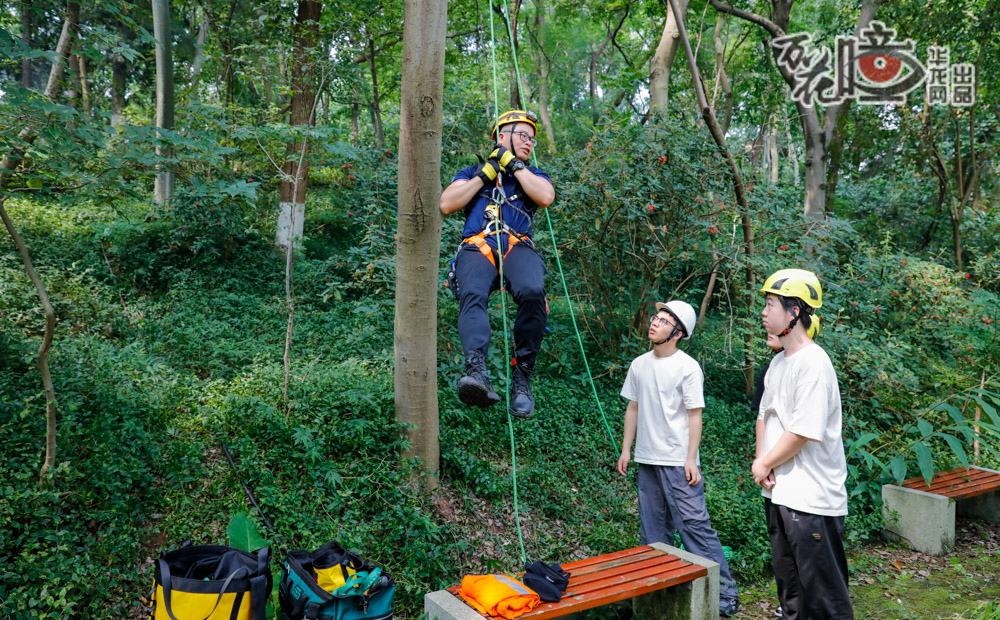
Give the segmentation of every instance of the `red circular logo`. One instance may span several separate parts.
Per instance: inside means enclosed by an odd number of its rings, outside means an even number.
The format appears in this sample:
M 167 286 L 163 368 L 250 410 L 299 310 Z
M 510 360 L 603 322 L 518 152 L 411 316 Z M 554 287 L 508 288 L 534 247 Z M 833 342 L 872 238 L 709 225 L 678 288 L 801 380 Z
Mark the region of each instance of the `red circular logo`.
M 866 55 L 858 59 L 858 65 L 862 73 L 870 82 L 877 83 L 883 83 L 891 81 L 899 74 L 902 63 L 900 59 L 889 55 Z

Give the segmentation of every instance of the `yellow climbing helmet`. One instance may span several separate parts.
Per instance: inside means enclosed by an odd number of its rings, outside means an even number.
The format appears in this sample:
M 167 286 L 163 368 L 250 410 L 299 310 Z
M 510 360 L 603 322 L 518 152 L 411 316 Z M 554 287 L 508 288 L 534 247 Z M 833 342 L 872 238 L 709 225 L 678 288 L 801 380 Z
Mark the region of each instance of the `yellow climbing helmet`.
M 818 309 L 822 306 L 822 288 L 816 275 L 810 271 L 799 269 L 782 269 L 769 276 L 760 290 L 764 293 L 800 299 L 813 310 Z
M 491 139 L 497 140 L 499 128 L 507 124 L 522 122 L 530 124 L 537 134 L 537 116 L 533 112 L 522 110 L 510 110 L 499 116 L 491 134 Z
M 818 335 L 820 331 L 820 317 L 814 314 L 811 318 L 810 326 L 807 330 L 807 334 L 810 339 L 815 340 Z

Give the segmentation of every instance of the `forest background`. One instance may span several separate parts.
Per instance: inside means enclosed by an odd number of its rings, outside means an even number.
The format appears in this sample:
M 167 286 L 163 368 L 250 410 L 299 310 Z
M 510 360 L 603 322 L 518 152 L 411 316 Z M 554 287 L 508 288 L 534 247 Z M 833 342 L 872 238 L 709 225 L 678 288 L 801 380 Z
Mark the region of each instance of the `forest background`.
M 309 549 L 336 538 L 397 576 L 397 615 L 418 616 L 423 595 L 472 572 L 516 570 L 520 555 L 513 508 L 511 447 L 516 453 L 520 524 L 529 556 L 560 562 L 631 547 L 639 540 L 635 489 L 614 472 L 624 404 L 617 394 L 630 360 L 648 349 L 644 326 L 655 301 L 681 297 L 701 311 L 697 333 L 684 347 L 705 369 L 707 403 L 701 456 L 710 513 L 742 584 L 766 584 L 770 557 L 758 489 L 749 477 L 754 417 L 748 406 L 754 373 L 768 356 L 759 322 L 759 283 L 774 269 L 792 266 L 816 270 L 824 286 L 820 341 L 839 370 L 849 468 L 847 542 L 857 552 L 879 538 L 881 484 L 971 462 L 998 469 L 1000 230 L 997 154 L 1000 149 L 1000 8 L 996 1 L 677 1 L 687 35 L 663 1 L 452 0 L 444 20 L 440 2 L 266 1 L 208 0 L 76 2 L 3 2 L 0 41 L 0 282 L 0 617 L 135 617 L 152 582 L 150 558 L 183 542 L 224 543 L 231 525 L 257 520 L 219 446 L 224 440 L 286 545 Z M 455 328 L 457 305 L 441 282 L 460 237 L 460 217 L 443 221 L 432 203 L 417 249 L 431 284 L 397 290 L 397 270 L 415 266 L 396 243 L 413 222 L 409 190 L 447 185 L 454 171 L 490 151 L 489 130 L 498 110 L 524 106 L 539 113 L 538 164 L 553 177 L 558 197 L 535 236 L 548 264 L 549 327 L 536 374 L 537 415 L 509 429 L 502 406 L 485 412 L 461 406 L 452 389 L 464 366 Z M 922 85 L 900 104 L 808 106 L 794 103 L 770 42 L 782 33 L 812 33 L 815 45 L 829 48 L 874 18 L 915 42 L 914 57 L 926 62 L 930 46 L 950 46 L 950 61 L 976 66 L 973 105 L 933 105 Z M 413 150 L 422 133 L 406 130 L 406 77 L 417 75 L 403 29 L 429 22 L 442 33 L 443 96 L 430 100 L 442 148 Z M 434 341 L 419 361 L 432 369 L 418 404 L 394 382 L 400 343 L 417 335 Z M 501 302 L 496 296 L 490 366 L 494 379 L 505 374 Z M 399 161 L 437 161 L 441 164 L 398 188 Z M 432 309 L 427 320 L 398 310 L 415 305 Z M 685 41 L 701 77 L 693 81 Z

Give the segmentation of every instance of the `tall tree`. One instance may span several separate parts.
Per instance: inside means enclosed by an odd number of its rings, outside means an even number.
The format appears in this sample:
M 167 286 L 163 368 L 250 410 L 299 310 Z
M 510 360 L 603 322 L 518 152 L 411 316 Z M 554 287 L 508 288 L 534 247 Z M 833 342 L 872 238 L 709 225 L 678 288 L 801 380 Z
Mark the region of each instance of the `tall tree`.
M 668 2 L 666 19 L 659 44 L 651 62 L 650 71 L 650 107 L 655 111 L 661 114 L 665 112 L 669 103 L 669 91 L 670 71 L 680 45 L 679 36 L 678 19 Z M 681 19 L 686 13 L 689 0 L 679 0 L 677 4 Z
M 827 107 L 822 122 L 817 106 L 808 106 L 797 101 L 796 105 L 802 126 L 806 144 L 805 155 L 804 212 L 806 216 L 823 219 L 826 205 L 828 145 L 832 142 L 840 120 L 841 103 Z M 772 40 L 786 35 L 790 24 L 791 10 L 795 0 L 771 0 L 772 11 L 770 19 L 749 11 L 733 7 L 718 0 L 708 0 L 717 11 L 730 14 L 760 26 L 771 35 Z M 864 0 L 855 32 L 856 36 L 873 18 L 878 0 Z M 782 63 L 777 63 L 782 77 L 792 89 L 795 85 L 795 75 Z M 781 51 L 774 46 L 771 51 L 777 58 Z
M 314 84 L 316 57 L 322 2 L 315 0 L 299 0 L 295 29 L 293 57 L 291 63 L 291 95 L 290 126 L 305 126 L 313 123 Z M 302 235 L 305 212 L 305 198 L 309 167 L 307 139 L 303 137 L 288 146 L 286 159 L 283 168 L 284 177 L 280 189 L 280 210 L 276 236 L 276 245 L 289 248 Z
M 163 129 L 172 130 L 174 125 L 174 89 L 169 0 L 153 0 L 152 5 L 154 36 L 156 40 L 156 127 Z M 171 169 L 162 169 L 156 176 L 154 191 L 154 199 L 160 204 L 168 204 L 173 190 L 174 175 Z M 161 161 L 171 155 L 169 147 L 157 145 L 157 156 Z
M 552 156 L 556 151 L 556 142 L 549 108 L 550 102 L 549 85 L 549 61 L 545 47 L 546 17 L 546 8 L 544 0 L 535 0 L 535 32 L 531 33 L 530 27 L 528 34 L 532 34 L 535 41 L 534 55 L 539 74 L 538 84 L 539 88 L 537 106 L 538 104 L 539 117 L 545 130 L 543 137 L 548 153 Z
M 394 375 L 396 419 L 407 425 L 408 451 L 403 457 L 418 457 L 428 475 L 425 479 L 430 487 L 437 487 L 439 464 L 437 365 L 437 280 L 442 220 L 438 207 L 442 190 L 440 172 L 442 143 L 444 66 L 448 0 L 405 0 L 398 175 L 398 216 L 394 334 Z
M 205 56 L 205 50 L 209 26 L 209 13 L 207 9 L 201 9 L 201 18 L 195 46 L 195 52 L 191 67 L 191 88 L 196 90 L 200 76 Z
M 369 37 L 368 42 L 368 52 L 367 56 L 372 84 L 372 105 L 371 110 L 372 122 L 375 134 L 377 147 L 382 150 L 385 146 L 381 109 L 381 98 L 378 86 L 378 76 L 376 64 L 376 51 L 373 37 Z
M 669 0 L 670 5 L 678 14 L 677 26 L 692 77 L 701 114 L 714 140 L 730 171 L 734 192 L 741 216 L 745 257 L 745 276 L 747 285 L 744 300 L 747 311 L 746 316 L 751 317 L 755 296 L 755 285 L 756 277 L 753 267 L 755 248 L 754 235 L 749 204 L 747 200 L 745 183 L 728 146 L 725 136 L 718 122 L 714 109 L 709 105 L 694 53 L 688 40 L 684 23 L 684 14 L 679 7 L 679 0 Z M 754 387 L 754 351 L 751 343 L 748 339 L 744 344 L 744 378 L 746 395 L 752 395 Z

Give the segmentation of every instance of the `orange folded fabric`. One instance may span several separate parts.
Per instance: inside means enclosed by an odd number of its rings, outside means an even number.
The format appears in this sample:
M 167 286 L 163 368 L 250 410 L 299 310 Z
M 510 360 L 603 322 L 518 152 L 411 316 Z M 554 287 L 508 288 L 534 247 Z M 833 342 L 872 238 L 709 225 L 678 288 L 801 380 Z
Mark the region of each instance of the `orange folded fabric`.
M 492 574 L 488 575 L 471 575 L 463 578 L 458 594 L 480 613 L 489 616 L 501 616 L 510 620 L 530 611 L 540 603 L 539 595 L 515 579 L 505 575 Z

